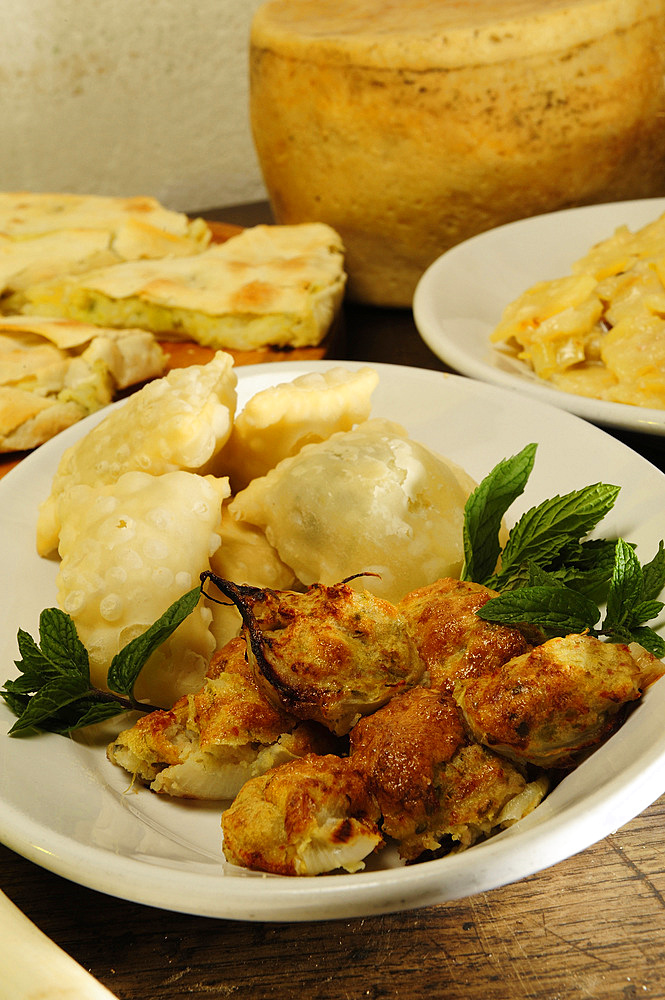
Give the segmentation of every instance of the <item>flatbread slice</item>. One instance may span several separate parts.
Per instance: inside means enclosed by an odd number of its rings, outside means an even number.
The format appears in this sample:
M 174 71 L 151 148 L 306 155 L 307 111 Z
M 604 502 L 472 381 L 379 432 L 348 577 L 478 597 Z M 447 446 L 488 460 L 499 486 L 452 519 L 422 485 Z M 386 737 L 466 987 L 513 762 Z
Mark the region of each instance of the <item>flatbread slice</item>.
M 165 354 L 151 332 L 138 329 L 109 329 L 51 318 L 15 317 L 0 317 L 0 452 L 31 449 L 43 443 L 57 433 L 110 402 L 120 390 L 163 374 L 166 363 Z
M 79 275 L 54 280 L 25 289 L 22 313 L 64 317 L 115 327 L 139 327 L 157 332 L 170 339 L 191 340 L 215 349 L 250 350 L 266 347 L 303 347 L 321 344 L 340 306 L 345 287 L 344 250 L 339 234 L 325 224 L 314 223 L 291 226 L 255 226 L 192 257 L 127 262 Z
M 2 310 L 10 313 L 19 309 L 22 289 L 70 273 L 79 273 L 129 260 L 198 254 L 209 245 L 212 233 L 203 219 L 190 220 L 185 214 L 168 210 L 152 197 L 118 198 L 99 196 L 0 192 L 0 293 L 3 297 Z
M 5 453 L 32 449 L 78 421 L 87 414 L 74 402 L 62 402 L 52 397 L 42 397 L 28 391 L 12 387 L 0 386 L 0 452 Z
M 13 238 L 23 238 L 66 229 L 102 229 L 114 233 L 124 222 L 131 220 L 178 237 L 201 238 L 196 236 L 203 220 L 192 221 L 186 214 L 165 208 L 155 198 L 143 196 L 129 197 L 120 197 L 58 193 L 23 192 L 0 192 L 0 233 Z

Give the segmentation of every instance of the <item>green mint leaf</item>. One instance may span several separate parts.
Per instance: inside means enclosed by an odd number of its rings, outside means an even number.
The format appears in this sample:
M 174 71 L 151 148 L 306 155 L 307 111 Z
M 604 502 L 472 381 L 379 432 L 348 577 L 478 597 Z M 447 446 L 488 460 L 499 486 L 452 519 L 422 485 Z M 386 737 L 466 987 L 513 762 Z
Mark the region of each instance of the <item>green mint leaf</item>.
M 89 681 L 89 660 L 87 651 L 79 638 L 73 621 L 70 616 L 57 608 L 50 608 L 42 611 L 39 626 L 40 642 L 42 654 L 48 659 L 55 669 L 59 669 L 63 674 L 67 674 L 74 670 Z
M 89 680 L 88 654 L 78 637 L 74 624 L 70 617 L 55 607 L 43 610 L 40 616 L 40 633 L 41 649 L 33 637 L 20 628 L 18 632 L 17 641 L 22 660 L 15 663 L 24 676 L 25 690 L 37 690 L 47 681 L 75 673 Z
M 28 695 L 33 693 L 39 689 L 44 683 L 44 679 L 38 677 L 32 673 L 24 672 L 22 675 L 14 680 L 9 680 L 5 683 L 4 688 L 18 695 Z M 18 667 L 23 666 L 19 662 Z
M 557 557 L 547 568 L 550 573 L 563 584 L 590 596 L 599 602 L 606 600 L 608 586 L 613 573 L 615 544 L 617 540 L 599 539 L 589 539 L 580 543 L 572 543 L 564 548 Z
M 35 685 L 34 691 L 43 684 L 45 679 L 51 679 L 59 676 L 60 672 L 42 652 L 33 637 L 23 630 L 19 628 L 17 636 L 18 645 L 22 660 L 15 663 L 23 674 L 26 682 Z
M 108 671 L 107 682 L 110 689 L 119 693 L 132 696 L 133 689 L 141 670 L 152 653 L 165 641 L 196 607 L 202 590 L 199 585 L 175 601 L 158 620 L 143 633 L 130 642 L 114 656 Z
M 600 615 L 597 605 L 583 594 L 565 587 L 553 587 L 536 585 L 505 592 L 490 600 L 476 612 L 478 616 L 487 621 L 509 625 L 520 625 L 529 624 L 541 627 L 545 633 L 551 636 L 582 632 L 593 629 Z
M 657 599 L 665 586 L 665 543 L 661 540 L 656 554 L 651 561 L 642 566 L 644 591 L 643 596 L 645 600 Z
M 614 569 L 607 599 L 607 605 L 603 628 L 605 632 L 615 632 L 619 626 L 629 626 L 634 608 L 642 602 L 644 587 L 643 572 L 638 558 L 633 548 L 622 539 L 617 539 L 615 551 Z
M 31 728 L 39 727 L 47 720 L 56 716 L 59 710 L 89 694 L 89 685 L 84 678 L 75 673 L 68 676 L 63 676 L 50 681 L 43 685 L 39 691 L 31 697 L 18 719 L 10 729 L 8 734 L 13 735 Z
M 15 679 L 7 680 L 3 686 L 3 690 L 7 691 L 14 695 L 27 698 L 42 686 L 44 682 L 36 686 L 24 675 Z
M 29 697 L 23 694 L 17 693 L 10 689 L 7 682 L 5 685 L 5 690 L 0 691 L 0 695 L 14 714 L 18 716 L 22 714 L 30 700 Z
M 501 556 L 501 569 L 488 584 L 496 589 L 502 589 L 504 578 L 510 574 L 515 566 L 529 560 L 545 567 L 569 545 L 580 540 L 605 516 L 615 503 L 620 487 L 599 483 L 545 501 L 527 511 L 519 520 L 510 532 L 508 540 Z
M 640 626 L 632 629 L 630 635 L 630 640 L 637 642 L 659 659 L 665 658 L 665 640 L 652 629 L 647 626 Z
M 527 582 L 522 586 L 536 587 L 534 586 L 549 587 L 561 587 L 561 582 L 556 573 L 552 573 L 533 562 L 529 562 L 522 565 L 527 569 Z
M 41 723 L 39 728 L 44 730 L 62 735 L 66 735 L 81 728 L 101 722 L 127 711 L 127 707 L 115 700 L 107 701 L 99 700 L 94 694 L 89 697 L 84 697 L 74 703 L 63 707 L 53 716 Z
M 108 677 L 119 685 L 114 689 L 121 694 L 96 689 L 90 685 L 88 653 L 78 637 L 73 619 L 57 608 L 44 609 L 40 617 L 40 645 L 24 630 L 18 629 L 18 644 L 22 659 L 16 664 L 21 672 L 18 678 L 6 681 L 0 695 L 18 718 L 8 733 L 16 735 L 36 728 L 63 734 L 96 723 L 134 707 L 150 712 L 154 706 L 137 705 L 131 695 L 136 678 L 148 657 L 170 635 L 195 607 L 201 592 L 200 586 L 179 598 L 145 633 L 129 644 L 114 658 Z M 130 693 L 130 700 L 120 696 L 125 693 Z
M 537 445 L 533 443 L 526 446 L 516 455 L 497 464 L 494 468 L 481 482 L 469 497 L 465 506 L 463 534 L 464 563 L 461 575 L 462 580 L 484 583 L 493 573 L 501 550 L 499 538 L 502 520 L 509 507 L 523 492 L 533 467 Z
M 630 616 L 631 628 L 642 624 L 657 617 L 663 609 L 664 605 L 662 601 L 651 600 L 649 601 L 644 601 L 634 606 Z

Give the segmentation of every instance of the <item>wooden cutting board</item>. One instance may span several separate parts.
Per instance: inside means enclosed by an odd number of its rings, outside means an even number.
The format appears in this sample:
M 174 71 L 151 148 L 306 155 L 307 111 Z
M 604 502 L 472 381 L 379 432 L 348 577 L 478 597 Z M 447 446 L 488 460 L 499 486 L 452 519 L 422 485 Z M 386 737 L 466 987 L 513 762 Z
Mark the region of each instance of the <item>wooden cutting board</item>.
M 315 347 L 299 348 L 288 350 L 267 348 L 248 351 L 227 350 L 234 357 L 235 366 L 286 361 L 319 360 L 326 357 L 339 348 L 343 334 L 343 322 L 339 316 L 323 342 Z M 159 341 L 167 358 L 166 371 L 191 365 L 207 363 L 214 356 L 215 350 L 189 341 L 165 341 Z M 242 231 L 242 227 L 229 223 L 209 221 L 213 242 L 221 243 Z M 0 456 L 0 479 L 17 464 L 30 452 L 18 452 Z

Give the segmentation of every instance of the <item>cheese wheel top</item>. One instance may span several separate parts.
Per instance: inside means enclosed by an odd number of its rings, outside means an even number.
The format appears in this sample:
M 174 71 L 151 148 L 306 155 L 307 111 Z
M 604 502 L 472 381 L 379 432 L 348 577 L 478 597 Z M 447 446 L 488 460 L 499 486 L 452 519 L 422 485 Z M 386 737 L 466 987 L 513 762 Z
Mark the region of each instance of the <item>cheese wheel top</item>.
M 539 52 L 550 52 L 582 44 L 610 32 L 624 29 L 661 11 L 661 0 L 471 0 L 351 0 L 269 0 L 254 14 L 251 43 L 257 48 L 276 48 L 296 58 L 387 67 L 433 68 L 497 62 Z

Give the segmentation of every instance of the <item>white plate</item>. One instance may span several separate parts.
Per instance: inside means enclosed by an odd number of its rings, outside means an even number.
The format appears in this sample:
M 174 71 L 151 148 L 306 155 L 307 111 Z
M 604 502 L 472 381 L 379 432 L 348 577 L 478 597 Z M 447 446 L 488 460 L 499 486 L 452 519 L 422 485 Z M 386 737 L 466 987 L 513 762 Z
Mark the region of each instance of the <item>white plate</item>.
M 506 306 L 536 282 L 569 275 L 572 264 L 588 252 L 593 244 L 612 235 L 617 226 L 625 224 L 634 230 L 659 217 L 665 210 L 665 197 L 582 207 L 530 218 L 495 228 L 457 245 L 437 259 L 422 276 L 415 291 L 413 306 L 414 319 L 420 335 L 433 352 L 455 371 L 487 382 L 513 388 L 602 425 L 664 436 L 665 432 L 665 411 L 587 398 L 564 392 L 537 377 L 527 365 L 492 345 L 489 339 Z
M 5 704 L 0 704 L 0 837 L 7 845 L 38 864 L 93 889 L 149 905 L 208 916 L 250 920 L 300 920 L 355 917 L 427 905 L 480 892 L 523 877 L 584 849 L 639 813 L 665 791 L 665 683 L 657 683 L 610 742 L 568 777 L 530 817 L 483 845 L 457 856 L 407 867 L 388 867 L 389 854 L 375 871 L 298 879 L 260 875 L 226 867 L 221 857 L 220 806 L 165 799 L 144 789 L 130 791 L 126 774 L 105 760 L 103 739 L 95 745 L 50 734 L 10 739 L 6 734 L 14 718 Z M 606 534 L 616 533 L 636 542 L 642 561 L 652 556 L 663 533 L 665 477 L 645 460 L 591 424 L 520 395 L 457 376 L 397 366 L 374 365 L 380 376 L 373 413 L 401 421 L 415 437 L 459 462 L 477 479 L 531 441 L 539 442 L 536 464 L 526 495 L 510 515 L 542 499 L 600 480 L 622 485 L 619 501 L 606 522 Z M 3 610 L 0 642 L 2 681 L 13 675 L 18 627 L 36 636 L 40 610 L 55 603 L 56 564 L 35 555 L 34 532 L 38 502 L 45 497 L 62 450 L 89 429 L 95 415 L 43 446 L 0 481 L 0 549 L 3 553 L 0 601 Z M 238 370 L 241 404 L 258 389 L 338 361 L 254 366 Z

